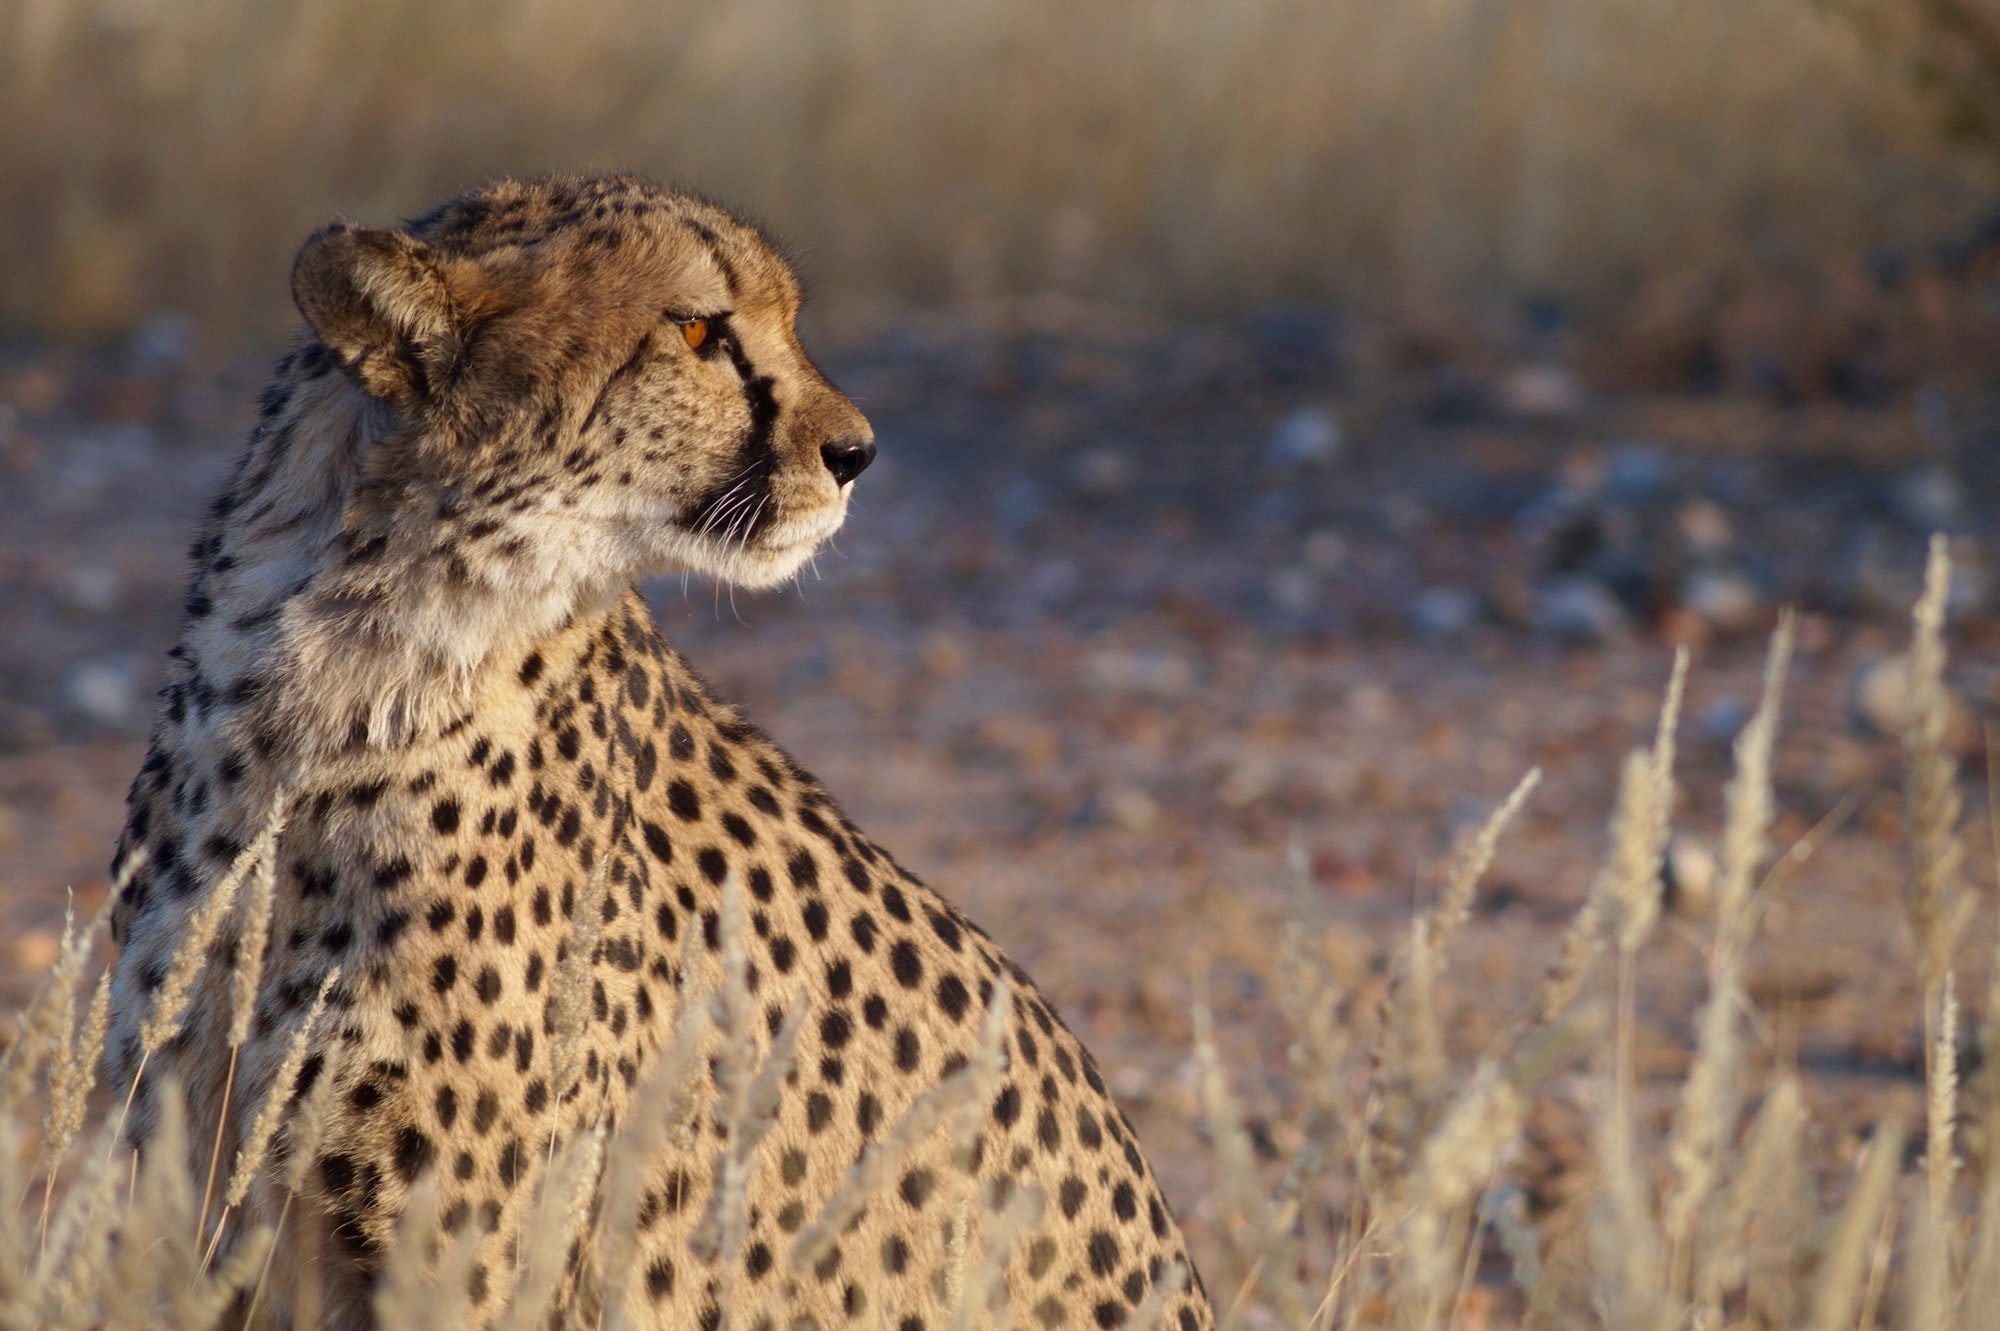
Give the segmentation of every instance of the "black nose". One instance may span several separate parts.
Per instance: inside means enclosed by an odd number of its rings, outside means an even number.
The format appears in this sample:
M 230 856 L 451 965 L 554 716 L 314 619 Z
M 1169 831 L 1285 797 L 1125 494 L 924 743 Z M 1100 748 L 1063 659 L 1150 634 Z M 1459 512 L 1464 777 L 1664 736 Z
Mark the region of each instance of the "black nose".
M 867 468 L 876 455 L 876 446 L 871 442 L 847 442 L 824 443 L 821 450 L 824 462 L 838 485 L 845 485 Z

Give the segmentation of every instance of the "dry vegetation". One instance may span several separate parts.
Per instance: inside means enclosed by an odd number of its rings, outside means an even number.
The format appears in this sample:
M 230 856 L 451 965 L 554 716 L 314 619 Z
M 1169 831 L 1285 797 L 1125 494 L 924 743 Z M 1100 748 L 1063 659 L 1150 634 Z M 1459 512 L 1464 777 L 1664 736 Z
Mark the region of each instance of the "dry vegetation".
M 1650 0 L 1253 0 L 1113 0 L 1081 6 L 1045 0 L 753 0 L 719 6 L 686 0 L 271 0 L 0 0 L 0 326 L 38 332 L 114 332 L 159 307 L 190 311 L 238 337 L 279 317 L 284 268 L 300 235 L 337 212 L 379 219 L 419 209 L 489 172 L 624 165 L 700 186 L 772 220 L 834 296 L 926 302 L 1050 288 L 1179 312 L 1239 310 L 1274 298 L 1409 304 L 1526 291 L 1609 310 L 1698 304 L 1751 272 L 1815 281 L 1877 244 L 1922 248 L 1961 230 L 1991 183 L 1974 158 L 1954 156 L 1937 131 L 1935 106 L 1864 26 L 1798 0 L 1663 4 Z
M 1793 1074 L 1752 1075 L 1745 1052 L 1762 1026 L 1744 989 L 1744 956 L 1773 885 L 1806 867 L 1827 826 L 1788 848 L 1774 848 L 1771 770 L 1793 628 L 1786 616 L 1772 639 L 1761 702 L 1737 737 L 1708 937 L 1709 989 L 1676 1105 L 1657 1134 L 1635 1110 L 1635 962 L 1660 919 L 1685 658 L 1676 662 L 1653 744 L 1624 760 L 1607 856 L 1580 912 L 1547 965 L 1538 1001 L 1475 1058 L 1454 1058 L 1439 1023 L 1451 945 L 1510 819 L 1534 797 L 1533 771 L 1466 842 L 1410 930 L 1382 1003 L 1358 1001 L 1314 920 L 1314 885 L 1300 866 L 1295 911 L 1281 941 L 1289 1021 L 1290 1153 L 1261 1161 L 1198 982 L 1193 1024 L 1202 1118 L 1215 1160 L 1220 1257 L 1206 1274 L 1226 1326 L 1423 1329 L 1505 1324 L 1652 1331 L 1699 1327 L 1971 1331 L 2000 1298 L 2000 1096 L 2000 969 L 1993 970 L 1977 1026 L 1964 1017 L 1957 969 L 1969 911 L 1957 773 L 1945 744 L 1944 607 L 1950 567 L 1937 541 L 1916 611 L 1906 752 L 1909 844 L 1906 908 L 1924 988 L 1928 1097 L 1888 1107 L 1848 1178 L 1828 1178 L 1805 1153 L 1806 1112 Z M 100 1127 L 83 1134 L 104 1036 L 106 984 L 82 985 L 103 916 L 66 934 L 57 964 L 0 1064 L 0 1327 L 213 1327 L 235 1300 L 260 1298 L 273 1232 L 239 1217 L 253 1186 L 291 1206 L 323 1107 L 269 1096 L 223 1177 L 190 1176 L 186 1141 L 210 1125 L 186 1122 L 170 1090 L 158 1148 L 135 1162 L 117 1142 L 127 1087 L 99 1088 Z M 590 1267 L 608 1326 L 625 1323 L 639 1162 L 678 1142 L 702 1116 L 728 1124 L 713 1167 L 726 1182 L 695 1240 L 724 1253 L 740 1243 L 756 1152 L 790 1058 L 784 1031 L 760 1066 L 732 1056 L 731 1032 L 747 1019 L 741 897 L 725 888 L 720 982 L 683 996 L 671 1038 L 638 1101 L 655 1113 L 563 1145 L 546 1185 L 549 1223 L 525 1257 L 508 1326 L 537 1325 L 573 1235 L 591 1224 Z M 803 1268 L 895 1170 L 898 1151 L 936 1132 L 957 1134 L 963 1159 L 1003 1062 L 1004 988 L 988 1013 L 985 1055 L 936 1088 L 867 1154 L 788 1255 Z M 188 918 L 186 942 L 146 1027 L 147 1047 L 172 1039 L 211 935 L 226 922 L 253 939 L 270 904 L 269 861 L 284 813 L 275 807 L 267 831 Z M 469 1249 L 394 1248 L 377 1303 L 385 1326 L 451 1323 Z M 1586 1156 L 1558 1204 L 1532 1195 L 1522 1165 L 1527 1123 L 1555 1080 L 1589 1107 Z M 1010 1245 L 1034 1219 L 1038 1198 L 1024 1189 L 964 1253 L 957 1328 L 1000 1324 L 987 1303 Z M 243 1012 L 255 998 L 259 948 L 242 948 L 231 981 Z M 320 1032 L 317 1006 L 298 1035 L 294 1064 Z M 1176 1273 L 1128 1321 L 1146 1327 Z M 1960 1051 L 1976 1046 L 1985 1055 L 1962 1080 Z M 416 1212 L 436 1202 L 420 1185 Z
M 770 217 L 836 297 L 929 302 L 1047 288 L 1174 309 L 1229 310 L 1280 297 L 1400 304 L 1522 291 L 1669 315 L 1745 272 L 1818 275 L 1879 244 L 1922 245 L 1963 225 L 1990 179 L 1936 133 L 1939 87 L 1953 129 L 2000 141 L 2000 46 L 1981 0 L 1661 4 L 1654 0 L 1256 0 L 1252 3 L 857 0 L 696 4 L 678 0 L 271 0 L 0 0 L 0 328 L 58 334 L 116 332 L 155 308 L 187 309 L 222 329 L 268 328 L 295 239 L 332 213 L 391 217 L 489 172 L 624 165 L 701 185 Z M 1845 1177 L 1810 1156 L 1800 1081 L 1745 1055 L 1763 1027 L 1745 992 L 1745 954 L 1774 885 L 1804 871 L 1828 828 L 1776 847 L 1771 778 L 1791 630 L 1774 637 L 1762 704 L 1739 734 L 1706 942 L 1710 983 L 1678 1101 L 1663 1119 L 1641 1111 L 1634 1042 L 1638 957 L 1658 942 L 1684 664 L 1676 668 L 1653 744 L 1622 763 L 1609 852 L 1530 1009 L 1474 1058 L 1443 1031 L 1453 945 L 1508 820 L 1534 797 L 1534 773 L 1466 843 L 1407 937 L 1383 1004 L 1343 969 L 1302 863 L 1282 948 L 1289 1044 L 1284 1124 L 1247 1121 L 1204 997 L 1193 1010 L 1200 1100 L 1221 1218 L 1205 1276 L 1227 1327 L 1421 1330 L 1476 1326 L 1973 1330 L 2000 1304 L 2000 971 L 1964 970 L 1968 834 L 1945 730 L 1944 554 L 1936 548 L 1916 613 L 1907 758 L 1908 911 L 1922 984 L 1927 1096 L 1891 1105 Z M 184 1143 L 219 1128 L 165 1113 L 159 1147 L 139 1163 L 117 1143 L 128 1087 L 96 1086 L 109 988 L 87 980 L 104 914 L 74 931 L 0 1061 L 0 1327 L 207 1327 L 260 1292 L 272 1235 L 244 1219 L 253 1187 L 291 1206 L 321 1107 L 269 1097 L 214 1176 L 189 1177 Z M 708 1114 L 728 1122 L 723 1189 L 699 1241 L 730 1250 L 788 1040 L 759 1067 L 728 1056 L 743 1009 L 740 901 L 729 900 L 722 985 L 689 995 L 642 1102 L 657 1115 L 566 1146 L 544 1185 L 550 1223 L 523 1265 L 510 1327 L 537 1325 L 572 1234 L 596 1215 L 591 1260 L 608 1324 L 624 1321 L 637 1162 Z M 989 1037 L 986 1056 L 937 1089 L 864 1160 L 788 1258 L 803 1266 L 921 1134 L 968 1131 L 1005 1054 Z M 145 1037 L 163 1044 L 227 914 L 253 938 L 270 903 L 272 826 L 196 913 Z M 384 1326 L 451 1324 L 463 1254 L 397 1249 L 380 1296 Z M 1529 1127 L 1557 1084 L 1590 1110 L 1577 1163 L 1556 1191 L 1528 1177 Z M 983 1299 L 1036 1201 L 1024 1191 L 966 1255 L 958 1329 L 995 1324 Z M 244 1011 L 259 984 L 251 946 L 232 981 Z

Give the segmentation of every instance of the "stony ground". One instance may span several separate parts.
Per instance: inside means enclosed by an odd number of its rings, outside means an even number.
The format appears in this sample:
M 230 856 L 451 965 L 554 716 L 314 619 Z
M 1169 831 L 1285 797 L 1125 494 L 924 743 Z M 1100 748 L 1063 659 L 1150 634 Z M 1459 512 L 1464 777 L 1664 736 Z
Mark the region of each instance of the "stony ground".
M 1191 975 L 1206 969 L 1247 1101 L 1274 1117 L 1289 1093 L 1272 989 L 1293 844 L 1311 868 L 1310 906 L 1355 987 L 1374 987 L 1448 848 L 1534 764 L 1548 778 L 1500 853 L 1475 919 L 1452 953 L 1452 1039 L 1467 1051 L 1519 1009 L 1594 871 L 1621 754 L 1648 740 L 1674 644 L 1693 648 L 1674 905 L 1642 974 L 1640 1070 L 1662 1087 L 1683 1069 L 1703 972 L 1703 903 L 1730 742 L 1754 698 L 1763 636 L 1782 601 L 1804 610 L 1778 774 L 1785 845 L 1837 812 L 1839 831 L 1777 887 L 1756 950 L 1757 1060 L 1803 1068 L 1829 1160 L 1851 1153 L 1855 1128 L 1920 1075 L 1919 1017 L 1902 920 L 1896 669 L 1928 531 L 1954 532 L 1956 743 L 1969 773 L 1984 773 L 1983 719 L 2000 706 L 2000 604 L 1988 574 L 1998 457 L 1969 398 L 1936 392 L 1878 407 L 1588 395 L 1532 343 L 1473 353 L 1347 329 L 1305 310 L 1209 328 L 1170 327 L 1033 301 L 848 336 L 827 360 L 877 423 L 883 458 L 861 482 L 848 528 L 797 590 L 753 597 L 675 581 L 652 589 L 669 636 L 830 786 L 863 825 L 978 918 L 1035 974 L 1104 1063 L 1201 1245 L 1211 1223 L 1188 1051 Z M 0 348 L 0 1010 L 10 1009 L 52 954 L 66 889 L 94 904 L 177 611 L 184 537 L 248 419 L 258 365 L 199 366 L 183 326 L 161 319 L 124 349 Z M 1982 783 L 1967 777 L 1973 876 L 1993 879 Z M 1560 1124 L 1543 1133 L 1561 1168 Z

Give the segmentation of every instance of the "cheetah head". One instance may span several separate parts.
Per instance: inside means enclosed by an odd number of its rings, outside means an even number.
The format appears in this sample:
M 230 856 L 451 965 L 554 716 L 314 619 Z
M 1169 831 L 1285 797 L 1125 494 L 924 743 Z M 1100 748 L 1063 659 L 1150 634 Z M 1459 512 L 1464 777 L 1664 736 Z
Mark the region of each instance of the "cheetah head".
M 687 569 L 753 588 L 786 580 L 843 521 L 853 481 L 875 455 L 870 425 L 808 358 L 794 330 L 801 290 L 791 267 L 755 229 L 719 208 L 629 177 L 505 180 L 473 191 L 395 231 L 336 224 L 310 238 L 295 264 L 293 294 L 313 333 L 394 423 L 363 460 L 344 534 L 351 552 L 424 549 L 484 587 L 593 592 L 625 586 L 639 573 Z

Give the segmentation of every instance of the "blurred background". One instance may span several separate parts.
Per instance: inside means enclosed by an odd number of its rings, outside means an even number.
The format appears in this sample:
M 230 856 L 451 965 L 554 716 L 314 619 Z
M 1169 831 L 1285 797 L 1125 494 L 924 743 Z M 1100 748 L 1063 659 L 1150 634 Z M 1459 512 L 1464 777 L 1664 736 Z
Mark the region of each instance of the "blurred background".
M 11 333 L 115 337 L 161 309 L 181 312 L 221 339 L 266 338 L 286 325 L 283 278 L 297 237 L 333 215 L 393 219 L 492 174 L 621 167 L 688 184 L 751 212 L 791 242 L 832 308 L 901 309 L 1049 291 L 1185 318 L 1231 317 L 1275 301 L 1326 303 L 1353 314 L 1493 303 L 1587 326 L 1626 373 L 1783 377 L 1797 393 L 1841 386 L 1840 373 L 1908 381 L 1925 346 L 1874 347 L 1884 363 L 1840 369 L 1841 342 L 1948 317 L 1929 288 L 1977 263 L 1992 224 L 1993 136 L 2000 128 L 2000 27 L 1982 0 L 1747 0 L 1738 4 L 1536 0 L 1109 0 L 1081 8 L 1048 0 L 756 0 L 724 6 L 669 0 L 274 0 L 8 0 L 0 6 L 7 88 L 0 105 L 0 318 Z
M 292 326 L 286 276 L 298 241 L 332 216 L 390 223 L 495 173 L 626 168 L 694 188 L 759 218 L 790 246 L 814 291 L 806 339 L 874 420 L 884 450 L 814 581 L 761 597 L 669 581 L 653 589 L 668 636 L 830 784 L 863 825 L 959 900 L 1028 965 L 1098 1052 L 1202 1247 L 1209 1209 L 1187 1057 L 1189 973 L 1206 965 L 1265 1151 L 1285 1154 L 1286 1061 L 1269 991 L 1295 847 L 1332 956 L 1365 999 L 1449 846 L 1535 763 L 1549 776 L 1502 853 L 1458 970 L 1474 1000 L 1450 1012 L 1452 1039 L 1476 1049 L 1535 977 L 1601 853 L 1617 756 L 1647 738 L 1674 646 L 1695 649 L 1671 898 L 1682 923 L 1643 971 L 1641 1072 L 1666 1078 L 1685 1068 L 1727 749 L 1754 701 L 1762 639 L 1784 603 L 1804 612 L 1778 777 L 1783 839 L 1838 814 L 1838 831 L 1765 914 L 1750 989 L 1786 1013 L 1753 1057 L 1804 1068 L 1830 1168 L 1843 1168 L 1880 1098 L 1919 1078 L 1922 1040 L 1899 904 L 1904 641 L 1929 533 L 1952 539 L 1953 747 L 1973 771 L 2000 698 L 1993 546 L 2000 463 L 2000 5 L 1992 0 L 883 0 L 0 0 L 0 1000 L 52 957 L 65 884 L 93 902 L 178 620 L 185 536 L 237 447 L 267 367 Z M 1531 1124 L 1537 1204 L 1560 1210 L 1577 1128 Z

